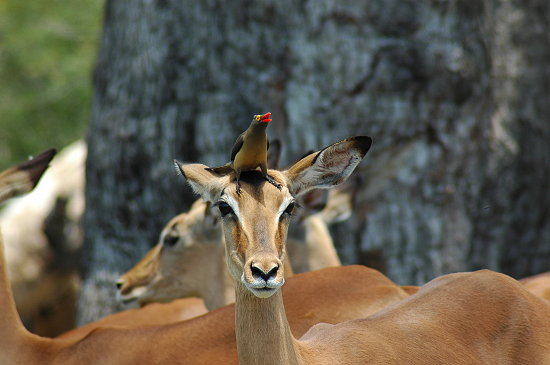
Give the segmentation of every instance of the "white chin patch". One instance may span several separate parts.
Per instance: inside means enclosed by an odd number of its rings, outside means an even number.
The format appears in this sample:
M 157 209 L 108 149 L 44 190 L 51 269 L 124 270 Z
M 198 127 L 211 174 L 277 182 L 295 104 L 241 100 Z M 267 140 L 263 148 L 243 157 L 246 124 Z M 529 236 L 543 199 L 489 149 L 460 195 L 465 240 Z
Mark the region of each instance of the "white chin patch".
M 146 289 L 146 287 L 140 286 L 142 287 L 137 287 L 133 289 L 130 293 L 123 295 L 122 295 L 117 290 L 116 296 L 118 301 L 126 304 L 137 300 L 145 293 Z
M 282 282 L 271 279 L 266 282 L 262 280 L 258 280 L 252 283 L 245 280 L 244 273 L 241 276 L 241 283 L 251 292 L 257 297 L 262 298 L 268 298 L 278 291 L 284 283 L 284 278 Z
M 248 288 L 256 297 L 263 298 L 268 298 L 272 296 L 278 289 L 274 289 L 270 288 L 260 289 Z

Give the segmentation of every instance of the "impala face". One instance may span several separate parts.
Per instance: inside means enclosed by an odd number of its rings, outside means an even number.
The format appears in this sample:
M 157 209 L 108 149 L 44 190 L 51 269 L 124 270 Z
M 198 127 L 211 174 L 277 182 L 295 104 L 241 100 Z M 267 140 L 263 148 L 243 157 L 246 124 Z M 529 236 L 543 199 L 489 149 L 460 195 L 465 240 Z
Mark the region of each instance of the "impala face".
M 368 136 L 357 136 L 336 143 L 304 157 L 285 171 L 269 170 L 269 175 L 282 186 L 281 190 L 268 183 L 258 171 L 251 171 L 241 174 L 242 194 L 237 196 L 235 185 L 235 174 L 218 174 L 203 164 L 183 164 L 176 161 L 176 167 L 196 192 L 219 209 L 222 219 L 222 229 L 225 239 L 227 265 L 234 280 L 256 296 L 263 298 L 271 296 L 283 285 L 286 235 L 290 216 L 294 207 L 294 199 L 312 189 L 319 188 L 330 188 L 345 181 L 355 169 L 370 148 L 372 141 Z
M 208 213 L 209 205 L 202 200 L 195 202 L 189 211 L 178 215 L 170 220 L 161 232 L 158 243 L 131 269 L 119 278 L 117 285 L 119 297 L 124 302 L 131 302 L 136 300 L 142 305 L 152 302 L 166 302 L 183 297 L 197 296 L 197 287 L 199 279 L 194 280 L 197 275 L 190 275 L 195 269 L 197 263 L 195 259 L 199 254 L 200 250 L 208 249 L 219 244 L 221 237 L 220 227 Z
M 280 191 L 265 180 L 259 172 L 254 171 L 241 174 L 242 194 L 238 196 L 233 183 L 224 189 L 215 201 L 214 206 L 218 208 L 222 217 L 222 222 L 226 245 L 226 257 L 230 272 L 236 282 L 240 282 L 251 292 L 258 297 L 265 298 L 275 293 L 284 283 L 284 275 L 285 245 L 288 226 L 294 205 L 294 198 L 285 186 Z M 284 179 L 277 171 L 271 170 L 269 174 L 279 183 L 284 185 Z

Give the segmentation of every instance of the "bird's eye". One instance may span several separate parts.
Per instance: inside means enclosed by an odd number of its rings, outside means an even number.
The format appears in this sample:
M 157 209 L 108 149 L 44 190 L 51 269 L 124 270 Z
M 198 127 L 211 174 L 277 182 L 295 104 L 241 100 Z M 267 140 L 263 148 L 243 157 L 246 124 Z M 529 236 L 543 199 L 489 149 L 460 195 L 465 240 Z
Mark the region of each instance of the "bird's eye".
M 295 207 L 295 202 L 291 202 L 287 207 L 283 213 L 289 216 L 291 216 Z
M 178 236 L 168 235 L 166 235 L 163 240 L 163 244 L 166 246 L 172 247 L 173 246 L 178 242 L 179 238 Z
M 223 217 L 224 217 L 229 214 L 233 214 L 233 210 L 226 202 L 222 201 L 221 201 L 216 204 L 222 216 Z
M 261 117 L 261 115 L 255 115 L 255 119 L 256 121 L 260 121 Z

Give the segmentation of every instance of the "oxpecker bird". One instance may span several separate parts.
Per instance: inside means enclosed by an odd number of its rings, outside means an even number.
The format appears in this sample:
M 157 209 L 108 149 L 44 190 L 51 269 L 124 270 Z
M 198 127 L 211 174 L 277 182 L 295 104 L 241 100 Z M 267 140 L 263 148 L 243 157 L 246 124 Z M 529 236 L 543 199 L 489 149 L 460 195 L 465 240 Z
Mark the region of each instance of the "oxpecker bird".
M 280 190 L 283 187 L 267 174 L 267 152 L 269 147 L 269 143 L 266 132 L 266 128 L 273 119 L 270 119 L 271 113 L 267 113 L 262 115 L 255 115 L 248 129 L 241 134 L 237 139 L 231 151 L 231 162 L 225 165 L 219 167 L 209 168 L 207 170 L 222 174 L 230 172 L 232 169 L 235 173 L 237 194 L 240 195 L 241 191 L 240 186 L 240 176 L 242 172 L 254 170 L 259 166 L 265 179 Z

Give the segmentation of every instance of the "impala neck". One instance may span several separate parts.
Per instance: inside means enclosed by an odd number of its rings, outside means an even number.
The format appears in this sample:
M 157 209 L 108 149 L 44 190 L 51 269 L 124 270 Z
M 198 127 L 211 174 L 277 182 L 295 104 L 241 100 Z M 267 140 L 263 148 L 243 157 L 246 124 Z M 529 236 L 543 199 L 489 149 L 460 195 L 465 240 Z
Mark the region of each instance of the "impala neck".
M 316 270 L 327 267 L 341 266 L 341 263 L 337 253 L 330 233 L 326 224 L 319 213 L 317 213 L 305 219 L 303 223 L 306 228 L 305 241 L 308 248 L 309 258 L 309 270 Z
M 209 259 L 210 260 L 214 257 L 216 261 L 214 268 L 206 262 L 203 268 L 207 269 L 203 276 L 206 280 L 207 277 L 211 281 L 208 286 L 201 282 L 201 292 L 200 294 L 203 299 L 208 310 L 213 310 L 223 306 L 235 302 L 235 297 L 232 279 L 227 269 L 227 266 L 224 260 L 224 247 L 221 245 L 216 245 L 216 247 L 209 247 L 210 252 L 205 252 Z M 216 252 L 215 256 L 212 255 L 212 252 Z M 213 274 L 212 270 L 213 268 L 215 272 Z
M 284 308 L 281 290 L 269 298 L 257 298 L 240 283 L 236 283 L 236 334 L 239 363 L 243 365 L 258 364 L 270 365 L 291 364 L 300 364 L 297 343 L 291 332 Z
M 181 289 L 186 296 L 198 296 L 203 299 L 205 305 L 208 310 L 213 310 L 235 301 L 235 291 L 231 277 L 227 271 L 227 266 L 224 260 L 224 249 L 223 245 L 203 242 L 198 242 L 186 250 L 184 255 L 178 257 L 184 265 L 174 264 L 178 268 L 175 274 L 173 272 L 168 276 L 177 276 L 182 278 L 182 287 Z
M 24 327 L 17 312 L 7 273 L 5 256 L 4 255 L 4 247 L 0 231 L 0 353 L 4 354 L 8 351 L 12 351 L 24 338 L 30 336 L 30 334 Z

